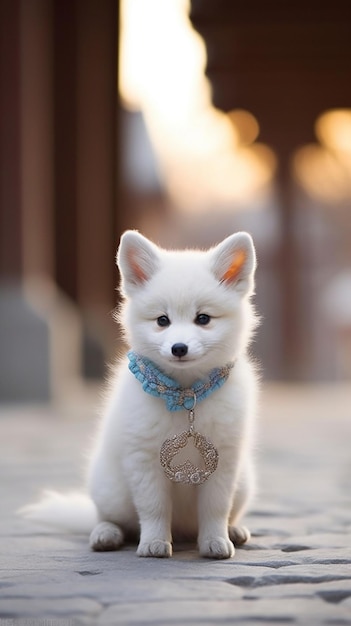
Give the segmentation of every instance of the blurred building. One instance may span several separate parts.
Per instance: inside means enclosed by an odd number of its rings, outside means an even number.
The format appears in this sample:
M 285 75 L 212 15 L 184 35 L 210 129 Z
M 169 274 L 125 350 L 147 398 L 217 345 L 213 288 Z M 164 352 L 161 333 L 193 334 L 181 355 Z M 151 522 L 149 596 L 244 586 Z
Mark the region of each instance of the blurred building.
M 234 230 L 248 229 L 255 238 L 259 260 L 256 301 L 263 321 L 254 348 L 267 378 L 318 380 L 349 378 L 351 373 L 351 248 L 350 244 L 351 166 L 351 8 L 339 0 L 333 3 L 274 2 L 262 3 L 252 0 L 240 5 L 229 0 L 62 0 L 1 0 L 0 109 L 1 176 L 0 181 L 0 398 L 9 401 L 45 399 L 65 395 L 83 378 L 100 378 L 121 344 L 111 313 L 117 302 L 114 256 L 120 233 L 126 228 L 138 228 L 164 246 L 211 245 Z

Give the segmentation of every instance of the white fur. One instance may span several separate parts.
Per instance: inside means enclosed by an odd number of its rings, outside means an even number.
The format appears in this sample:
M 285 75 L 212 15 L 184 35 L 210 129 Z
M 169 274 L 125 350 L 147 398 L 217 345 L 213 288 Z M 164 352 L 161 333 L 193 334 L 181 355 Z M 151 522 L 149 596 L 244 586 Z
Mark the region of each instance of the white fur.
M 195 486 L 173 484 L 164 474 L 159 461 L 160 447 L 165 439 L 187 428 L 187 411 L 167 412 L 164 400 L 145 394 L 140 383 L 129 371 L 126 362 L 120 364 L 111 383 L 111 395 L 91 462 L 89 477 L 90 495 L 96 507 L 98 522 L 90 535 L 90 546 L 96 550 L 119 549 L 125 535 L 141 534 L 137 553 L 141 556 L 169 557 L 172 553 L 172 538 L 197 538 L 200 554 L 205 557 L 226 558 L 234 555 L 234 542 L 242 543 L 249 538 L 248 530 L 237 525 L 252 493 L 253 479 L 251 451 L 253 418 L 255 413 L 257 383 L 254 369 L 245 353 L 255 325 L 255 317 L 250 303 L 256 261 L 251 237 L 246 233 L 234 234 L 209 251 L 164 251 L 135 231 L 127 231 L 122 237 L 117 259 L 121 275 L 121 290 L 125 298 L 119 317 L 129 343 L 135 351 L 149 358 L 183 386 L 190 386 L 193 382 L 206 376 L 211 369 L 235 361 L 227 382 L 196 407 L 195 429 L 212 441 L 219 451 L 219 467 L 203 485 Z M 58 513 L 59 499 L 53 495 L 37 505 L 27 506 L 26 515 L 47 522 L 61 521 L 66 514 L 66 527 L 79 526 L 74 506 L 69 513 Z M 172 356 L 171 348 L 176 343 L 186 344 L 189 352 L 182 358 Z M 200 313 L 211 316 L 210 324 L 202 326 L 193 322 Z M 160 327 L 155 320 L 165 314 L 171 322 L 168 327 Z M 81 518 L 91 522 L 94 516 L 84 505 Z M 191 449 L 187 456 L 197 463 L 196 451 Z

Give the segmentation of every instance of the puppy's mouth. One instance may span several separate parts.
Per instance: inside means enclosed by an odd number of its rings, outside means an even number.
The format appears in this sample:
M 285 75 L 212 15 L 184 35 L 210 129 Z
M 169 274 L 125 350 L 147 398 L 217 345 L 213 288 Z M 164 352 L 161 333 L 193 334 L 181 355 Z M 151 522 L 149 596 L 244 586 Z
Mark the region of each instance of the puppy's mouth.
M 176 367 L 180 369 L 188 367 L 190 367 L 194 364 L 199 362 L 201 359 L 200 357 L 188 356 L 190 355 L 183 357 L 177 357 L 171 356 L 168 360 L 168 361 L 171 365 Z

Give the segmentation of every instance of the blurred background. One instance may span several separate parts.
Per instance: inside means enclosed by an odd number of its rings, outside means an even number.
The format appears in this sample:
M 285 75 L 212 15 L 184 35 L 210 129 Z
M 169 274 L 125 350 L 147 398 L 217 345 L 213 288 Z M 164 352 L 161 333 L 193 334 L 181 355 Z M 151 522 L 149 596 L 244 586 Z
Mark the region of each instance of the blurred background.
M 256 306 L 263 320 L 253 348 L 266 380 L 317 382 L 351 380 L 351 6 L 344 2 L 252 0 L 241 3 L 225 0 L 0 0 L 0 399 L 5 402 L 34 401 L 66 398 L 89 382 L 98 382 L 107 375 L 107 365 L 122 348 L 118 328 L 111 317 L 118 300 L 115 254 L 121 232 L 134 227 L 165 247 L 210 246 L 237 230 L 248 230 L 254 238 L 258 255 Z

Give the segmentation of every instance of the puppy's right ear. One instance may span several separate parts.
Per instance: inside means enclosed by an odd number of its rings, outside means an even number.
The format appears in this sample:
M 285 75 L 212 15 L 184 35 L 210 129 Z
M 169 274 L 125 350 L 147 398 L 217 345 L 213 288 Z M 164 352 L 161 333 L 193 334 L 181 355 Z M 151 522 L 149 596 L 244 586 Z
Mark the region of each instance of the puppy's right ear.
M 252 293 L 254 285 L 254 274 L 256 266 L 256 254 L 251 236 L 245 232 L 238 232 L 228 237 L 213 249 L 209 252 L 212 254 L 212 269 L 219 282 L 227 287 L 236 290 L 242 297 Z
M 136 231 L 129 230 L 122 235 L 116 257 L 116 262 L 121 274 L 121 289 L 124 294 L 131 295 L 137 289 L 149 280 L 158 268 L 160 264 L 160 260 L 157 246 Z

